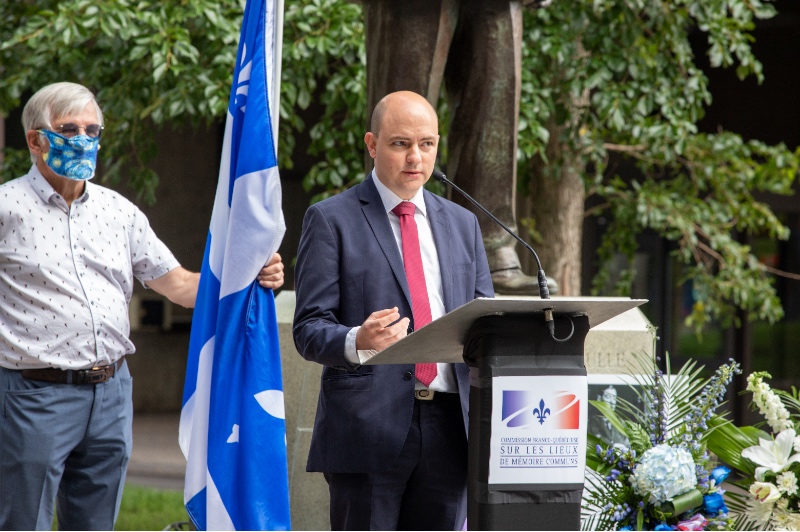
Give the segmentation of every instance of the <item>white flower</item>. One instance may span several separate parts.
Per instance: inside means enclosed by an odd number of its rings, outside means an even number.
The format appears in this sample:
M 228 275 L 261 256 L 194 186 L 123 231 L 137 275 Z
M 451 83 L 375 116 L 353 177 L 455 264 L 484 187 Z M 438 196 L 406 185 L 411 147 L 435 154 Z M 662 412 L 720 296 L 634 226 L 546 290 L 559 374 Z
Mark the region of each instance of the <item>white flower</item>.
M 797 513 L 780 509 L 776 509 L 773 514 L 769 529 L 777 531 L 793 531 L 800 530 L 800 517 Z
M 787 528 L 788 522 L 788 514 L 786 511 L 782 510 L 776 508 L 773 514 L 772 519 L 770 523 L 770 529 L 774 531 L 781 531 L 790 530 Z
M 793 444 L 793 448 L 796 453 L 800 453 L 800 436 L 797 436 L 794 441 Z
M 800 529 L 800 515 L 796 512 L 787 512 L 788 516 L 787 523 L 787 529 L 796 531 Z
M 785 493 L 790 496 L 796 494 L 798 490 L 797 483 L 797 479 L 794 473 L 790 471 L 785 472 L 780 474 L 777 478 L 777 484 L 778 488 L 781 492 Z
M 742 451 L 742 456 L 758 465 L 755 471 L 755 479 L 763 482 L 766 471 L 770 471 L 778 475 L 785 470 L 793 463 L 800 461 L 800 453 L 791 455 L 795 434 L 794 429 L 787 429 L 783 431 L 772 441 L 763 438 L 759 438 L 759 445 L 746 448 Z
M 684 448 L 661 444 L 646 450 L 630 477 L 630 482 L 635 492 L 639 495 L 648 497 L 650 503 L 662 503 L 677 495 L 683 494 L 696 486 L 697 480 L 694 463 L 691 454 Z
M 778 488 L 774 484 L 766 482 L 755 482 L 750 486 L 749 491 L 757 500 L 763 504 L 768 503 L 771 505 L 781 497 L 781 494 Z
M 767 422 L 774 432 L 779 432 L 789 428 L 793 428 L 793 424 L 790 418 L 790 414 L 781 401 L 778 395 L 771 391 L 769 385 L 763 382 L 763 377 L 752 374 L 748 376 L 748 383 L 747 390 L 753 392 L 753 401 L 758 407 L 761 414 L 765 416 Z
M 763 393 L 764 390 L 762 388 L 765 384 L 761 377 L 757 377 L 753 374 L 750 374 L 747 378 L 748 386 L 747 384 L 746 390 L 755 393 Z
M 772 393 L 770 393 L 763 398 L 763 403 L 760 407 L 760 413 L 764 415 L 769 425 L 775 432 L 779 432 L 788 428 L 792 428 L 793 424 L 790 419 L 790 414 L 783 405 L 778 396 Z

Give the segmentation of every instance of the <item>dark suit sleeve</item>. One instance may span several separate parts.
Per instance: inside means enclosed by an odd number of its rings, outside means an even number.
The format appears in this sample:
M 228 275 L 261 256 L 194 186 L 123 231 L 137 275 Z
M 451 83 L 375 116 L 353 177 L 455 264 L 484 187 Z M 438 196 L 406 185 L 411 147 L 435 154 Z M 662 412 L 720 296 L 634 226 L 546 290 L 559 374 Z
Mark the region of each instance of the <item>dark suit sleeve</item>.
M 494 295 L 493 287 L 486 254 L 479 225 L 477 218 L 473 215 L 475 242 L 476 273 L 475 298 L 482 297 L 492 298 Z
M 332 227 L 322 211 L 316 206 L 312 206 L 307 211 L 304 219 L 295 272 L 295 285 L 297 302 L 294 319 L 293 334 L 297 350 L 305 359 L 329 366 L 352 366 L 344 357 L 345 342 L 346 336 L 352 327 L 341 324 L 339 320 L 339 311 L 341 299 L 340 286 L 340 247 Z

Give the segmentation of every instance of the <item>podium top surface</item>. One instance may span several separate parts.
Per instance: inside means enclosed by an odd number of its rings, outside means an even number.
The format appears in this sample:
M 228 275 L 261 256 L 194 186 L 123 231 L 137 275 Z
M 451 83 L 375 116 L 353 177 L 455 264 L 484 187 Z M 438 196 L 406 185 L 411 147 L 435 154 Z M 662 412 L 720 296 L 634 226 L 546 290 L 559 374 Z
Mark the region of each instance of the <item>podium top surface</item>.
M 370 358 L 361 362 L 366 365 L 431 362 L 446 362 L 451 363 L 462 362 L 463 345 L 469 328 L 476 319 L 489 315 L 542 313 L 545 309 L 552 309 L 555 316 L 564 315 L 570 316 L 583 315 L 588 316 L 590 328 L 600 324 L 648 301 L 643 299 L 591 297 L 555 297 L 551 299 L 543 300 L 537 297 L 519 297 L 499 296 L 495 298 L 478 298 L 448 313 L 409 335 L 400 341 Z

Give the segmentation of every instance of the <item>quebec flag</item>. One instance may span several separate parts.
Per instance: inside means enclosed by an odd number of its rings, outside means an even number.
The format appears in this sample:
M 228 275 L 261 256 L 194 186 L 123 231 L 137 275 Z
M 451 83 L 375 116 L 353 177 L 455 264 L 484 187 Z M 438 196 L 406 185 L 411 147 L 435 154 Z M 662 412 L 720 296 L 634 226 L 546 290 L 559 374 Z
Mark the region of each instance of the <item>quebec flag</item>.
M 228 109 L 219 178 L 202 269 L 191 334 L 179 438 L 187 463 L 184 499 L 189 516 L 199 530 L 290 530 L 288 477 L 283 389 L 274 295 L 254 281 L 258 273 L 276 251 L 285 232 L 281 202 L 281 190 L 276 157 L 276 141 L 280 71 L 280 44 L 282 36 L 282 0 L 248 0 L 246 4 Z

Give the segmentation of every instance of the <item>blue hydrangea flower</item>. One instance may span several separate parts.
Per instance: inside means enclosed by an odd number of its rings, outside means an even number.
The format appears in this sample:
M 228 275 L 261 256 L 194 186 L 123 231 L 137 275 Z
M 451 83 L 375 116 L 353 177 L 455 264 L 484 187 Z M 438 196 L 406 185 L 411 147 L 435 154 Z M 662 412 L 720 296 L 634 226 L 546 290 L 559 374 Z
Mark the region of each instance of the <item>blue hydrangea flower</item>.
M 681 447 L 675 447 L 665 444 L 661 444 L 647 450 L 642 456 L 630 477 L 630 482 L 635 492 L 640 496 L 647 497 L 649 503 L 663 503 L 694 488 L 697 481 L 694 461 L 689 451 Z

